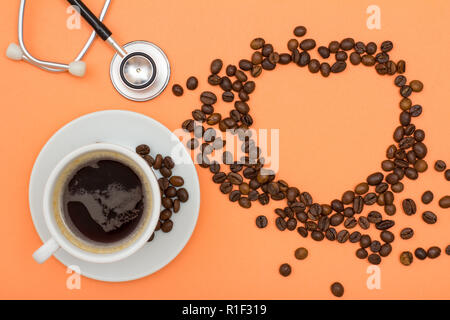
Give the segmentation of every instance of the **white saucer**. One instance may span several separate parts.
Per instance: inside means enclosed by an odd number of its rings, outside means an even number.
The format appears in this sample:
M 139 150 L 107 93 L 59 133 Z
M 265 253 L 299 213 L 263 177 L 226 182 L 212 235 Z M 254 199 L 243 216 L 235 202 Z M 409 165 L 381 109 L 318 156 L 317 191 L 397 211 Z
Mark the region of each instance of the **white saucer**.
M 71 151 L 84 145 L 100 142 L 106 142 L 118 144 L 134 150 L 137 145 L 144 143 L 151 147 L 153 157 L 158 153 L 165 155 L 171 155 L 172 150 L 176 149 L 183 162 L 174 168 L 173 174 L 183 176 L 185 183 L 184 187 L 189 191 L 189 201 L 182 204 L 179 212 L 173 215 L 174 227 L 170 233 L 156 232 L 154 240 L 148 243 L 136 253 L 121 261 L 108 264 L 98 264 L 86 262 L 73 257 L 60 248 L 54 256 L 66 266 L 78 266 L 84 276 L 102 281 L 117 282 L 139 279 L 157 271 L 166 265 L 178 255 L 187 243 L 196 225 L 200 204 L 200 189 L 197 173 L 190 156 L 177 137 L 168 129 L 158 122 L 144 115 L 132 112 L 116 110 L 98 112 L 86 115 L 71 122 L 54 134 L 42 149 L 34 165 L 30 180 L 29 191 L 29 202 L 32 218 L 37 231 L 43 242 L 51 238 L 43 217 L 43 192 L 46 181 L 56 163 Z M 41 267 L 45 268 L 45 262 Z

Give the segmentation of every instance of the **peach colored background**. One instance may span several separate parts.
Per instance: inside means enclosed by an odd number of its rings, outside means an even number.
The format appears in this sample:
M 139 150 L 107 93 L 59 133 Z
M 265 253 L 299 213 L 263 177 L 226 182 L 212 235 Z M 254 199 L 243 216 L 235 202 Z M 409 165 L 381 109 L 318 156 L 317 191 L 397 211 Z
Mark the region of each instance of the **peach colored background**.
M 0 298 L 48 298 L 69 299 L 118 298 L 133 299 L 305 299 L 332 298 L 329 287 L 332 282 L 341 281 L 346 288 L 345 298 L 367 299 L 398 298 L 450 298 L 450 257 L 445 254 L 436 260 L 416 261 L 408 268 L 398 262 L 400 251 L 435 245 L 443 247 L 449 244 L 450 211 L 438 208 L 436 199 L 429 207 L 440 216 L 436 226 L 424 225 L 419 215 L 426 207 L 419 204 L 419 214 L 409 218 L 399 210 L 396 217 L 394 252 L 381 264 L 382 290 L 366 289 L 368 262 L 355 259 L 356 245 L 323 242 L 317 243 L 293 233 L 275 231 L 273 208 L 256 205 L 249 211 L 229 202 L 212 183 L 210 173 L 199 169 L 202 192 L 201 212 L 196 230 L 183 252 L 164 269 L 146 278 L 129 283 L 111 284 L 82 278 L 82 290 L 66 290 L 66 268 L 53 258 L 43 265 L 37 265 L 30 256 L 42 243 L 33 227 L 28 206 L 28 180 L 34 162 L 41 148 L 52 134 L 66 123 L 86 113 L 113 108 L 131 110 L 151 116 L 173 130 L 199 105 L 198 94 L 205 89 L 210 60 L 221 57 L 227 65 L 250 55 L 249 41 L 260 35 L 283 51 L 295 25 L 307 25 L 309 35 L 322 44 L 349 36 L 366 42 L 392 40 L 395 46 L 392 56 L 394 60 L 406 59 L 408 79 L 421 79 L 425 85 L 423 93 L 413 95 L 413 101 L 424 105 L 424 113 L 415 123 L 426 130 L 430 167 L 438 158 L 450 162 L 449 90 L 450 50 L 450 1 L 387 1 L 383 0 L 323 1 L 247 1 L 169 0 L 161 1 L 123 0 L 113 2 L 106 21 L 120 43 L 144 38 L 159 45 L 167 52 L 173 67 L 172 83 L 184 83 L 188 76 L 195 75 L 202 81 L 199 89 L 176 99 L 169 90 L 152 102 L 136 103 L 125 100 L 114 91 L 109 79 L 109 62 L 114 52 L 97 40 L 86 58 L 88 73 L 84 79 L 76 79 L 67 74 L 46 73 L 28 65 L 7 60 L 2 52 L 0 60 L 1 119 L 1 155 Z M 279 177 L 308 191 L 320 202 L 329 202 L 379 168 L 397 122 L 399 95 L 392 78 L 378 76 L 374 70 L 359 66 L 327 80 L 291 65 L 263 75 L 257 82 L 257 89 L 250 102 L 257 128 L 281 128 L 281 166 Z M 91 31 L 84 22 L 81 30 L 69 31 L 64 27 L 67 18 L 65 1 L 41 0 L 28 2 L 25 31 L 26 43 L 36 56 L 53 60 L 71 61 Z M 449 193 L 449 183 L 438 173 L 430 169 L 418 181 L 406 183 L 406 191 L 395 200 L 398 205 L 406 196 L 418 201 L 423 191 L 431 188 L 437 198 Z M 1 25 L 0 46 L 3 53 L 9 42 L 17 42 L 16 24 L 19 1 L 4 1 L 0 16 Z M 368 30 L 366 26 L 366 7 L 372 3 L 381 6 L 382 30 Z M 408 225 L 416 230 L 416 236 L 409 241 L 399 240 L 398 231 Z M 306 261 L 296 261 L 293 254 L 298 245 L 308 247 L 310 255 Z M 285 261 L 293 266 L 293 274 L 286 279 L 278 275 L 278 266 Z M 260 214 L 268 215 L 270 226 L 258 231 L 253 220 Z M 98 13 L 103 1 L 86 0 Z M 226 110 L 222 102 L 218 109 Z

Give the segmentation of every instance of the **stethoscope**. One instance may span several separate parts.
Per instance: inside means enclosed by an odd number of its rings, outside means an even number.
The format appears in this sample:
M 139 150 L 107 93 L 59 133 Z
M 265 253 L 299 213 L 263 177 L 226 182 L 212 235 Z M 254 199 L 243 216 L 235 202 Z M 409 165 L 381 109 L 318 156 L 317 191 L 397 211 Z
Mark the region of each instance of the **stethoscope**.
M 170 77 L 170 65 L 167 57 L 159 47 L 152 43 L 145 41 L 134 41 L 121 46 L 113 39 L 111 31 L 102 23 L 112 0 L 106 0 L 98 19 L 81 0 L 67 0 L 72 6 L 78 10 L 83 18 L 92 26 L 94 30 L 75 60 L 68 64 L 40 60 L 32 56 L 26 48 L 23 38 L 24 10 L 27 0 L 21 0 L 19 11 L 18 30 L 19 45 L 11 44 L 7 50 L 7 56 L 14 60 L 24 60 L 35 66 L 47 71 L 56 72 L 68 72 L 75 76 L 82 77 L 86 70 L 86 65 L 82 60 L 91 46 L 96 34 L 113 47 L 116 52 L 110 64 L 110 78 L 117 91 L 126 98 L 136 101 L 146 101 L 155 98 L 166 88 Z

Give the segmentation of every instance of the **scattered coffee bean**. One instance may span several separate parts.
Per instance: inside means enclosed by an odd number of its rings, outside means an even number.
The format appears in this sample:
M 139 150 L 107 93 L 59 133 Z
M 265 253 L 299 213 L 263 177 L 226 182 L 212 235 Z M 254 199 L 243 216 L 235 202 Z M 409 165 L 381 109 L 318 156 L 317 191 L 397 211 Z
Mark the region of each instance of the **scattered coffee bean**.
M 421 199 L 424 204 L 428 204 L 432 202 L 434 198 L 434 196 L 432 192 L 431 191 L 427 191 L 422 195 Z
M 336 282 L 332 284 L 330 288 L 333 295 L 337 297 L 342 297 L 344 293 L 344 288 L 342 284 L 338 282 Z
M 258 228 L 265 228 L 267 226 L 268 222 L 268 221 L 266 217 L 267 216 L 261 215 L 256 218 L 256 224 Z
M 435 163 L 434 167 L 436 171 L 441 172 L 443 172 L 446 168 L 446 164 L 445 162 L 441 160 L 437 160 Z
M 198 86 L 198 80 L 197 78 L 192 76 L 187 79 L 186 84 L 187 89 L 191 90 L 195 90 Z
M 303 260 L 307 258 L 308 254 L 308 250 L 306 248 L 302 247 L 299 247 L 301 248 L 296 249 L 295 254 L 296 259 L 301 260 Z
M 412 253 L 408 251 L 405 251 L 401 253 L 400 257 L 400 261 L 403 265 L 408 266 L 413 262 L 413 257 Z
M 381 262 L 381 257 L 377 254 L 373 253 L 368 256 L 368 260 L 371 264 L 375 265 L 379 265 Z
M 437 221 L 437 217 L 433 212 L 429 211 L 425 211 L 422 215 L 422 220 L 428 224 L 435 224 Z
M 279 273 L 283 276 L 286 277 L 290 275 L 292 270 L 291 271 L 291 266 L 289 264 L 285 263 L 286 264 L 282 264 L 279 269 Z
M 184 92 L 183 88 L 180 85 L 176 84 L 174 86 L 173 84 L 172 91 L 175 96 L 182 96 Z
M 450 196 L 447 195 L 447 196 L 442 197 L 439 201 L 439 206 L 442 208 L 447 209 L 445 208 L 450 208 Z
M 298 37 L 301 37 L 305 35 L 307 31 L 307 29 L 303 26 L 297 26 L 294 30 L 294 35 Z
M 411 239 L 413 237 L 414 233 L 413 229 L 411 228 L 406 228 L 402 229 L 400 233 L 400 237 L 405 240 Z
M 417 248 L 414 253 L 417 259 L 422 260 L 426 259 L 427 255 L 427 252 L 422 248 Z
M 441 249 L 439 247 L 433 246 L 428 249 L 427 254 L 428 258 L 434 259 L 440 256 L 441 252 Z
M 402 207 L 406 215 L 412 215 L 416 213 L 417 209 L 416 210 L 416 205 L 414 201 L 415 200 L 409 199 L 404 199 L 402 202 Z

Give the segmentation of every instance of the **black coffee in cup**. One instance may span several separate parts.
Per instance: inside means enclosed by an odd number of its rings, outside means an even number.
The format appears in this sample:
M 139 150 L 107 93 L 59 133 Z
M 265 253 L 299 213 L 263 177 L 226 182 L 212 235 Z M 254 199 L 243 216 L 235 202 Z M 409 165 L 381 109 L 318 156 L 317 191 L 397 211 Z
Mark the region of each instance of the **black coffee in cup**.
M 144 196 L 142 182 L 136 173 L 126 164 L 110 159 L 97 159 L 84 163 L 82 167 L 76 170 L 65 185 L 63 195 L 64 219 L 70 227 L 74 233 L 97 243 L 111 243 L 120 241 L 128 237 L 138 226 L 144 211 Z

